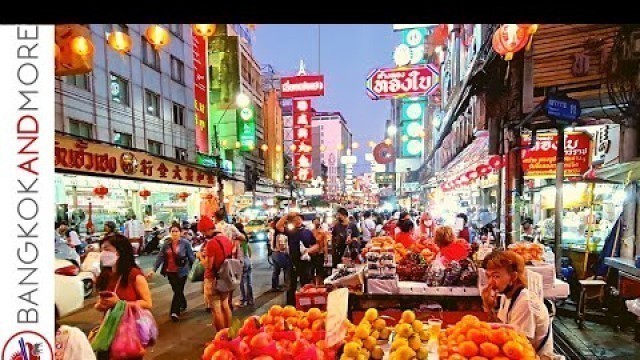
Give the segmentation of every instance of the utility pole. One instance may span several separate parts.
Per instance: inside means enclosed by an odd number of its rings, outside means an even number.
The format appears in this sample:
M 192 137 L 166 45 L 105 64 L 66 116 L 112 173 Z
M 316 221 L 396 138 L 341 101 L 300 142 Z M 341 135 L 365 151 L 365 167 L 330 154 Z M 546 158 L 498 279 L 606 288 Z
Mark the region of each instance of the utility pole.
M 562 249 L 561 245 L 562 241 L 562 231 L 563 199 L 564 162 L 564 125 L 558 124 L 556 168 L 556 177 L 555 186 L 556 190 L 555 205 L 555 211 L 554 232 L 555 242 L 554 247 L 556 271 L 560 272 L 561 268 Z M 586 249 L 587 253 L 590 250 Z

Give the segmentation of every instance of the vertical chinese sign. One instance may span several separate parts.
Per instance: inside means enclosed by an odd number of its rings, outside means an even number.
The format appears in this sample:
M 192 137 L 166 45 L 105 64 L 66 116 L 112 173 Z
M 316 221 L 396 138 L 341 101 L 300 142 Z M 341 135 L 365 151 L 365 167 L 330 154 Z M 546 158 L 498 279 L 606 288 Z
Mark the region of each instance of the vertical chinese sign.
M 302 182 L 311 181 L 313 177 L 312 164 L 312 134 L 311 121 L 313 114 L 311 107 L 311 101 L 307 99 L 303 100 L 293 99 L 293 141 L 295 148 L 293 155 L 294 165 L 294 174 L 296 180 Z
M 208 155 L 210 150 L 209 145 L 208 119 L 207 80 L 207 40 L 193 33 L 192 35 L 193 45 L 194 77 L 194 106 L 195 128 L 195 134 L 196 152 Z

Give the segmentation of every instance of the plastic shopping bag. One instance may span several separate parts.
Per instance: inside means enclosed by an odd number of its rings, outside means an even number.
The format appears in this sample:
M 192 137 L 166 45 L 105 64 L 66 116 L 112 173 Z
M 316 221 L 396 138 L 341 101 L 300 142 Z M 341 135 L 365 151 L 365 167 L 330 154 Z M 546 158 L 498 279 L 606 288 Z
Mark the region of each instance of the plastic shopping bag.
M 204 280 L 204 275 L 205 269 L 199 259 L 195 259 L 197 260 L 194 262 L 188 275 L 188 279 L 192 282 L 200 282 Z
M 139 306 L 135 306 L 134 311 L 135 319 L 137 331 L 142 346 L 146 348 L 155 344 L 159 334 L 158 326 L 153 315 L 149 310 L 140 308 Z
M 640 317 L 640 298 L 637 298 L 637 299 L 625 301 L 628 311 L 635 315 L 635 316 Z
M 110 348 L 110 359 L 114 360 L 136 358 L 141 357 L 145 354 L 145 350 L 141 343 L 140 339 L 138 335 L 136 320 L 135 307 L 128 305 L 127 306 Z
M 108 351 L 113 341 L 126 307 L 126 301 L 119 301 L 114 308 L 110 309 L 105 316 L 96 336 L 91 342 L 92 348 L 95 352 L 101 352 Z

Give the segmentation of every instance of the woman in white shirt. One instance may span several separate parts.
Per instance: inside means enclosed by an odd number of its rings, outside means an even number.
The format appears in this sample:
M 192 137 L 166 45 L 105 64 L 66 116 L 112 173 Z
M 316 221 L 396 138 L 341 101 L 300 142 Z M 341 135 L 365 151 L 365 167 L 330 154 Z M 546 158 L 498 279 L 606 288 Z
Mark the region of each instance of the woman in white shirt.
M 511 251 L 495 250 L 484 259 L 483 264 L 489 282 L 487 286 L 482 292 L 482 298 L 486 310 L 501 322 L 510 325 L 516 330 L 525 334 L 542 360 L 563 358 L 553 353 L 553 337 L 551 331 L 551 320 L 547 309 L 542 300 L 527 289 L 526 272 L 524 259 L 519 255 Z
M 58 324 L 59 314 L 57 308 L 55 310 L 55 360 L 95 360 L 96 357 L 86 335 L 79 328 Z

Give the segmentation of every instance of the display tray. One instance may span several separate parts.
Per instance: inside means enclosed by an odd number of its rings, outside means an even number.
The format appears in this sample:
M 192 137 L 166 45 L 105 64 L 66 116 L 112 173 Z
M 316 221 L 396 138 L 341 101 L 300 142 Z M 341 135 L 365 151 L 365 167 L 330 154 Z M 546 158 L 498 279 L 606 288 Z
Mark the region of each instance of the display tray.
M 402 295 L 421 295 L 444 296 L 481 296 L 478 287 L 429 287 L 426 283 L 410 281 L 399 281 L 398 286 L 398 292 Z

